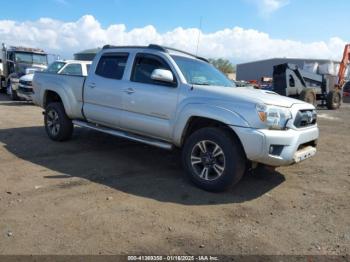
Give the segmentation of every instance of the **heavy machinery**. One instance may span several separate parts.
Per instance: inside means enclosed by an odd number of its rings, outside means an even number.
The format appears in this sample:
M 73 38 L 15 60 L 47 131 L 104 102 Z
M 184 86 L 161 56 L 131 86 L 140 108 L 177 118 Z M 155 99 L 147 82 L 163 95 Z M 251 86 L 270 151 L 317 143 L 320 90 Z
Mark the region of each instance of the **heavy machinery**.
M 37 70 L 42 70 L 46 68 L 48 63 L 47 54 L 43 50 L 35 48 L 17 47 L 12 46 L 8 47 L 3 43 L 0 52 L 0 90 L 8 92 L 13 100 L 18 100 L 17 92 L 19 80 L 20 77 L 26 74 L 30 71 Z
M 311 73 L 301 69 L 296 65 L 288 63 L 274 66 L 273 75 L 273 90 L 279 94 L 299 99 L 307 102 L 316 105 L 317 101 L 321 101 L 322 105 L 326 105 L 328 109 L 337 109 L 340 107 L 342 100 L 343 87 L 345 86 L 346 82 L 345 76 L 350 59 L 350 44 L 345 46 L 343 57 L 339 67 L 338 75 L 321 74 Z
M 336 87 L 339 89 L 343 89 L 343 88 L 346 83 L 346 78 L 345 80 L 346 74 L 346 73 L 350 60 L 350 44 L 347 44 L 345 47 L 342 60 L 340 64 L 338 75 L 338 82 Z

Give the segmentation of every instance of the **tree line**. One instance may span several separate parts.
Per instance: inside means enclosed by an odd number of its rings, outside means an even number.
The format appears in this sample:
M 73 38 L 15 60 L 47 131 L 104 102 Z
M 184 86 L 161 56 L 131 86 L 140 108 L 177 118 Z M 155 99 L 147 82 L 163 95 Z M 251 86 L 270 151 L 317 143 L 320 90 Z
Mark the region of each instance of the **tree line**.
M 236 72 L 236 68 L 229 60 L 221 58 L 217 58 L 219 59 L 209 59 L 209 62 L 213 65 L 218 69 L 224 73 L 227 74 L 234 73 Z

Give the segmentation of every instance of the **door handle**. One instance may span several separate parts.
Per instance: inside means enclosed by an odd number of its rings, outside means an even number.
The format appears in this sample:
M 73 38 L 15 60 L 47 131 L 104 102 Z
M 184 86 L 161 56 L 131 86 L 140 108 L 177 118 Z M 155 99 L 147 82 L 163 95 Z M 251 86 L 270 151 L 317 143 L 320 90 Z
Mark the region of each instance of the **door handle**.
M 131 88 L 126 88 L 128 89 L 124 89 L 123 91 L 128 94 L 132 94 L 136 91 L 135 90 Z
M 95 88 L 96 86 L 96 84 L 95 83 L 91 83 L 87 85 L 91 88 Z

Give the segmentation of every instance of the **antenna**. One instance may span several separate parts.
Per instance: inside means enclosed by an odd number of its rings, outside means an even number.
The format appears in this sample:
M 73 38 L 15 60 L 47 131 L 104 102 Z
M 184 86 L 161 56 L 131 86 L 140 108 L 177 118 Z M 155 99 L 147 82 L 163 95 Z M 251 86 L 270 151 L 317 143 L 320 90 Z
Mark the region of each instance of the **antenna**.
M 198 54 L 198 52 L 200 40 L 202 25 L 202 17 L 201 15 L 200 20 L 198 35 L 197 43 L 196 52 L 196 57 Z

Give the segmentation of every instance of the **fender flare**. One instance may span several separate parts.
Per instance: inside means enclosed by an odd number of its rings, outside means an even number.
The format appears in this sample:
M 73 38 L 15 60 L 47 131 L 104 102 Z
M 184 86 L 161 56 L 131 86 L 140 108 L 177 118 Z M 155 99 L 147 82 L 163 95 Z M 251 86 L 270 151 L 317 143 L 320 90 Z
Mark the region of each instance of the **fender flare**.
M 43 102 L 43 107 L 46 103 L 46 99 L 47 93 L 51 91 L 52 92 L 56 93 L 60 98 L 62 102 L 64 108 L 67 115 L 70 116 L 72 113 L 71 107 L 68 102 L 68 95 L 67 95 L 65 90 L 63 89 L 59 90 L 53 89 L 48 88 L 48 89 L 43 90 L 42 100 Z
M 181 109 L 177 114 L 176 119 L 174 123 L 173 140 L 176 146 L 181 146 L 183 141 L 183 137 L 187 129 L 190 119 L 194 117 L 201 117 L 210 119 L 221 122 L 226 125 L 231 126 L 250 127 L 247 121 L 240 115 L 236 112 L 227 109 L 222 107 L 206 104 L 196 104 L 188 104 Z

